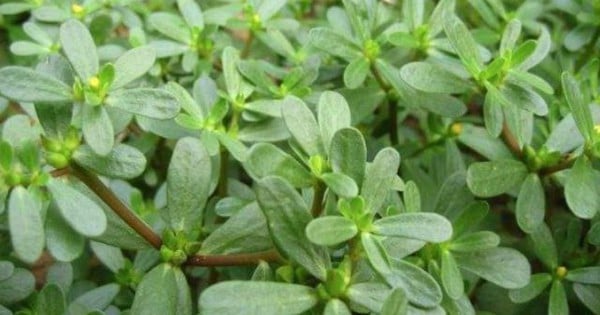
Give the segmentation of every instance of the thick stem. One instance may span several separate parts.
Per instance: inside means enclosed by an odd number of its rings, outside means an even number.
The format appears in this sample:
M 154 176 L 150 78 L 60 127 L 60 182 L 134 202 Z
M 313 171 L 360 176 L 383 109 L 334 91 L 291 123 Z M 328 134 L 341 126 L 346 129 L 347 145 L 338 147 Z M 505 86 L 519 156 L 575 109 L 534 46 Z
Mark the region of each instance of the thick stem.
M 228 167 L 229 153 L 226 148 L 222 147 L 220 150 L 220 159 L 219 178 L 217 190 L 218 195 L 221 199 L 227 196 L 228 186 Z
M 94 174 L 74 163 L 72 163 L 71 168 L 72 172 L 71 173 L 78 178 L 115 212 L 120 218 L 156 249 L 160 249 L 162 242 L 161 238 L 143 221 L 134 214 L 99 178 Z
M 234 266 L 253 265 L 257 264 L 261 261 L 271 262 L 282 261 L 282 258 L 276 250 L 262 252 L 245 254 L 225 255 L 212 255 L 208 256 L 202 255 L 191 256 L 185 264 L 189 266 L 210 266 L 214 267 L 223 266 Z
M 506 124 L 503 125 L 502 133 L 501 135 L 502 139 L 514 156 L 520 159 L 522 157 L 523 153 L 516 139 L 513 135 L 508 128 Z
M 541 169 L 539 172 L 540 176 L 548 176 L 560 171 L 571 168 L 573 165 L 577 157 L 571 156 L 561 162 L 555 165 Z
M 321 213 L 323 209 L 322 210 L 323 200 L 324 196 L 326 187 L 325 186 L 321 181 L 317 181 L 314 185 L 314 193 L 311 210 L 313 217 L 318 217 Z
M 254 39 L 254 35 L 253 31 L 250 31 L 247 39 L 246 40 L 244 47 L 240 55 L 240 58 L 243 59 L 247 58 L 249 55 Z

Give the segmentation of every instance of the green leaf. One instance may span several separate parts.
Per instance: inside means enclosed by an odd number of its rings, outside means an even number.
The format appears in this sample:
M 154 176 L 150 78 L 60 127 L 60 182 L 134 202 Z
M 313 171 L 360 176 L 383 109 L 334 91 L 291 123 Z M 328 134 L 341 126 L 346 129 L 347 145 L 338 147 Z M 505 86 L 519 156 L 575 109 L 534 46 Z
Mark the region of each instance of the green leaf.
M 10 170 L 13 162 L 14 154 L 12 146 L 7 142 L 3 140 L 0 140 L 0 167 L 5 170 Z
M 490 85 L 486 94 L 483 109 L 484 110 L 483 115 L 485 126 L 489 134 L 495 138 L 499 136 L 502 130 L 504 119 L 502 108 L 503 104 L 500 100 L 503 97 L 497 89 L 491 87 Z
M 44 231 L 42 219 L 42 205 L 39 199 L 22 186 L 18 186 L 11 190 L 8 208 L 8 220 L 12 245 L 18 257 L 25 262 L 30 264 L 34 262 L 41 256 L 44 245 Z
M 201 10 L 199 6 L 195 1 L 191 0 L 177 0 L 178 8 L 187 24 L 191 27 L 196 27 L 198 30 L 202 30 L 204 27 L 204 19 Z
M 472 192 L 477 196 L 482 197 L 490 197 L 502 194 L 522 183 L 527 176 L 528 172 L 527 167 L 519 161 L 506 159 L 487 162 L 477 162 L 469 166 L 467 173 L 467 183 Z
M 83 253 L 86 243 L 86 239 L 75 231 L 63 218 L 55 206 L 51 206 L 48 210 L 45 223 L 46 245 L 48 250 L 53 257 L 59 261 L 63 261 L 67 262 L 72 261 L 79 257 Z
M 177 285 L 173 267 L 165 263 L 155 267 L 147 274 L 143 278 L 136 290 L 135 295 L 131 309 L 131 315 L 137 315 L 163 314 L 167 315 L 176 314 L 178 297 Z
M 15 270 L 15 267 L 13 263 L 9 261 L 2 260 L 1 262 L 0 260 L 0 281 L 3 281 L 11 277 Z
M 600 197 L 598 189 L 598 183 L 600 182 L 600 178 L 596 170 L 595 171 L 586 157 L 581 157 L 577 159 L 567 178 L 564 191 L 567 204 L 574 214 L 578 217 L 587 219 L 591 219 L 597 212 L 600 208 Z
M 311 244 L 305 233 L 306 226 L 312 219 L 307 206 L 301 197 L 288 182 L 278 177 L 270 176 L 257 181 L 256 193 L 258 202 L 268 222 L 269 230 L 274 241 L 280 252 L 288 257 L 302 266 L 310 273 L 321 280 L 325 280 L 326 276 L 326 270 L 330 268 L 330 264 L 329 255 L 325 249 Z
M 58 207 L 63 217 L 75 231 L 83 235 L 92 237 L 101 235 L 105 230 L 107 226 L 107 219 L 102 209 L 93 201 L 78 191 L 59 179 L 52 179 L 46 185 L 52 195 L 54 201 Z
M 419 90 L 432 93 L 448 93 L 446 94 L 463 93 L 469 91 L 472 87 L 470 83 L 461 78 L 449 71 L 437 65 L 426 62 L 411 62 L 403 66 L 400 71 L 401 78 L 412 87 Z
M 567 297 L 564 286 L 560 280 L 554 280 L 551 287 L 550 292 L 549 302 L 548 309 L 548 315 L 558 315 L 569 314 L 569 308 L 568 304 Z
M 507 81 L 514 85 L 523 86 L 527 86 L 532 87 L 544 93 L 549 94 L 553 94 L 554 92 L 552 85 L 551 85 L 543 79 L 536 75 L 523 71 L 513 69 L 508 73 Z
M 461 297 L 464 293 L 464 285 L 461 272 L 460 273 L 459 267 L 451 252 L 447 250 L 443 250 L 441 253 L 441 276 L 442 284 L 445 290 L 449 297 L 455 300 Z
M 444 30 L 450 42 L 456 51 L 458 55 L 467 69 L 473 76 L 477 76 L 483 67 L 483 62 L 478 50 L 476 42 L 463 22 L 458 17 L 453 14 L 446 14 L 444 21 Z
M 381 235 L 390 236 L 403 237 L 427 241 L 428 242 L 438 243 L 443 242 L 451 238 L 452 234 L 452 225 L 448 220 L 439 214 L 433 213 L 414 212 L 412 213 L 403 213 L 396 215 L 385 217 L 374 222 L 373 227 L 373 232 Z
M 202 241 L 201 253 L 212 254 L 229 254 L 264 251 L 271 249 L 273 246 L 267 227 L 267 223 L 264 215 L 256 202 L 252 202 L 238 211 Z
M 508 149 L 501 140 L 491 136 L 485 129 L 468 124 L 463 124 L 463 130 L 457 139 L 462 143 L 488 159 L 491 160 L 507 159 L 512 157 L 512 153 Z M 484 105 L 484 111 L 486 106 Z
M 330 29 L 324 28 L 312 28 L 309 33 L 310 43 L 314 46 L 330 54 L 343 58 L 348 61 L 351 61 L 356 59 L 362 57 L 361 50 L 359 46 L 343 35 L 336 32 Z
M 66 310 L 66 302 L 64 294 L 59 286 L 54 284 L 45 285 L 38 296 L 37 305 L 38 312 L 41 314 L 52 315 L 63 315 Z
M 321 95 L 317 106 L 319 127 L 324 147 L 329 149 L 331 140 L 337 131 L 343 128 L 350 127 L 351 119 L 349 107 L 344 97 L 338 93 L 329 91 L 325 91 Z
M 148 23 L 157 31 L 170 38 L 182 43 L 190 44 L 192 39 L 192 35 L 190 29 L 183 19 L 178 15 L 170 13 L 164 12 L 152 13 L 148 18 Z
M 200 140 L 195 138 L 187 137 L 179 140 L 176 145 L 169 165 L 167 179 L 167 202 L 168 206 L 166 211 L 167 221 L 172 229 L 189 232 L 194 228 L 199 229 L 200 227 L 198 223 L 202 221 L 203 210 L 210 193 L 211 175 L 212 171 L 211 158 Z
M 500 46 L 500 54 L 505 54 L 508 52 L 513 50 L 521 34 L 522 24 L 518 19 L 511 19 L 507 24 L 502 35 Z
M 238 64 L 240 60 L 239 53 L 234 47 L 228 46 L 223 50 L 222 55 L 223 74 L 227 93 L 230 99 L 235 100 L 242 95 L 242 78 L 238 70 Z
M 545 199 L 543 186 L 537 174 L 534 173 L 527 175 L 520 189 L 516 204 L 516 216 L 517 222 L 520 228 L 527 233 L 531 233 L 543 222 L 545 213 Z
M 548 286 L 553 280 L 551 275 L 547 273 L 541 273 L 532 275 L 529 283 L 525 286 L 521 288 L 512 290 L 509 291 L 509 296 L 511 300 L 516 303 L 524 303 L 529 301 L 540 295 Z
M 358 305 L 376 313 L 381 312 L 381 308 L 391 289 L 386 284 L 379 282 L 364 282 L 350 285 L 346 292 L 346 295 L 352 304 Z
M 113 283 L 105 285 L 90 290 L 79 296 L 71 304 L 77 304 L 82 305 L 90 309 L 104 309 L 110 305 L 117 295 L 119 293 L 120 287 L 117 283 Z
M 513 249 L 509 248 L 498 247 L 469 253 L 453 253 L 461 269 L 471 272 L 503 288 L 512 289 L 521 288 L 529 283 L 531 268 L 528 261 L 525 256 Z
M 115 73 L 114 81 L 111 86 L 112 90 L 118 89 L 139 78 L 149 71 L 155 61 L 155 54 L 154 49 L 148 46 L 140 46 L 128 51 L 119 57 L 114 63 Z
M 403 289 L 397 288 L 392 291 L 392 292 L 386 299 L 382 307 L 381 311 L 381 315 L 408 315 L 408 300 L 406 294 Z
M 100 106 L 82 106 L 82 120 L 83 124 L 82 129 L 84 138 L 93 151 L 97 154 L 103 156 L 110 153 L 114 144 L 114 132 L 112 123 L 108 114 L 105 108 Z
M 91 241 L 90 246 L 94 254 L 100 261 L 105 266 L 110 270 L 116 274 L 120 269 L 125 267 L 126 263 L 125 257 L 120 249 L 116 247 L 99 242 Z
M 318 303 L 318 299 L 312 288 L 303 285 L 269 282 L 227 281 L 211 286 L 200 295 L 199 302 L 199 309 L 202 314 L 211 315 L 236 315 L 240 314 L 255 315 L 266 315 L 297 314 L 302 313 L 310 309 Z
M 320 129 L 311 111 L 301 99 L 293 96 L 289 96 L 284 99 L 284 103 L 282 109 L 282 116 L 287 127 L 294 139 L 300 146 L 304 152 L 310 156 L 319 155 L 324 155 L 323 143 L 319 131 Z
M 10 278 L 0 282 L 0 305 L 9 305 L 27 298 L 35 289 L 35 279 L 31 272 L 25 269 L 20 268 L 16 268 Z
M 321 175 L 321 178 L 330 189 L 336 194 L 341 197 L 348 198 L 355 197 L 358 193 L 358 187 L 352 178 L 344 174 L 340 173 L 326 173 Z
M 460 236 L 452 241 L 450 245 L 450 250 L 458 252 L 466 252 L 482 250 L 492 248 L 498 246 L 500 243 L 500 237 L 496 233 L 488 231 L 479 231 L 471 233 Z
M 0 69 L 0 93 L 8 98 L 21 102 L 38 102 L 51 103 L 66 102 L 72 100 L 71 88 L 61 81 L 47 74 L 41 73 L 28 68 L 16 66 L 8 66 Z
M 590 310 L 595 314 L 599 314 L 600 306 L 600 288 L 597 286 L 580 284 L 578 283 L 573 284 L 573 289 L 576 295 L 583 304 Z
M 344 128 L 337 131 L 333 136 L 329 149 L 329 153 L 330 163 L 333 171 L 345 174 L 353 179 L 357 185 L 361 186 L 365 174 L 367 153 L 365 141 L 361 133 L 357 129 L 351 128 Z
M 561 77 L 562 87 L 563 92 L 577 126 L 587 143 L 588 142 L 592 141 L 594 132 L 594 125 L 590 109 L 584 99 L 584 95 L 581 90 L 579 84 L 572 74 L 568 72 L 564 72 Z
M 174 97 L 169 93 L 163 90 L 150 88 L 137 88 L 133 89 L 124 89 L 113 92 L 104 100 L 107 105 L 116 107 L 131 113 L 157 119 L 167 119 L 175 117 L 179 111 L 179 105 Z
M 371 212 L 374 213 L 382 208 L 389 193 L 400 163 L 400 157 L 397 151 L 392 148 L 385 148 L 378 152 L 373 161 L 367 168 L 361 190 L 361 194 L 365 200 L 366 209 Z
M 529 236 L 533 244 L 534 251 L 536 255 L 548 268 L 553 269 L 558 268 L 558 255 L 556 245 L 552 233 L 547 225 L 545 223 L 539 225 Z
M 569 270 L 566 276 L 566 279 L 575 282 L 586 284 L 591 284 L 600 285 L 600 266 L 591 266 L 589 267 L 585 267 Z
M 187 279 L 185 275 L 180 268 L 173 268 L 174 277 L 176 285 L 177 291 L 176 290 L 177 298 L 177 304 L 176 310 L 174 314 L 181 315 L 192 315 L 192 310 L 193 304 L 191 296 L 190 287 Z
M 350 239 L 358 233 L 358 229 L 356 225 L 352 220 L 339 216 L 326 216 L 314 219 L 306 226 L 306 235 L 310 241 L 318 245 L 329 246 L 333 246 Z
M 407 212 L 421 212 L 421 198 L 419 190 L 416 184 L 412 181 L 408 181 L 405 186 L 403 193 L 403 199 L 405 208 Z
M 117 144 L 108 155 L 102 156 L 95 154 L 91 147 L 84 145 L 79 147 L 73 154 L 73 159 L 79 164 L 99 174 L 111 177 L 129 179 L 134 178 L 142 174 L 146 166 L 146 158 L 140 151 L 133 147 L 125 144 Z
M 86 26 L 81 22 L 74 19 L 70 19 L 61 25 L 60 30 L 60 43 L 67 58 L 80 78 L 85 82 L 89 79 L 97 74 L 99 70 L 99 62 L 95 44 L 91 35 Z
M 323 315 L 350 315 L 352 314 L 344 302 L 338 299 L 332 299 L 327 302 L 327 303 L 323 312 Z
M 355 89 L 362 85 L 370 71 L 370 65 L 368 59 L 363 57 L 359 57 L 351 62 L 345 69 L 343 74 L 343 78 L 345 86 L 351 89 Z
M 441 289 L 433 277 L 422 269 L 409 262 L 402 260 L 390 260 L 378 237 L 368 233 L 361 233 L 361 243 L 373 268 L 394 288 L 402 288 L 406 293 L 409 300 L 414 304 L 422 307 L 429 308 L 434 307 L 440 303 L 443 295 Z
M 282 177 L 295 187 L 310 187 L 313 182 L 313 177 L 306 167 L 301 164 L 294 158 L 284 151 L 269 143 L 256 143 L 250 150 L 247 159 L 244 164 L 245 169 L 253 178 L 258 179 L 271 175 Z

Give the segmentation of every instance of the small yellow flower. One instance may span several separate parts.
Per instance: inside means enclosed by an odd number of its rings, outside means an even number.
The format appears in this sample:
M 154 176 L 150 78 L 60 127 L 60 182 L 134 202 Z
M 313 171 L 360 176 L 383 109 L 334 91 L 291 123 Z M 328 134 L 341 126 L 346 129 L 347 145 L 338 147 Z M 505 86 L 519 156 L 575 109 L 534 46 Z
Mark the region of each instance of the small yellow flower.
M 594 131 L 598 134 L 600 135 L 600 123 L 599 125 L 595 125 L 594 127 Z
M 98 77 L 97 76 L 93 76 L 88 80 L 88 84 L 93 90 L 97 90 L 100 86 L 101 83 Z
M 566 276 L 567 272 L 568 271 L 566 267 L 562 266 L 559 266 L 556 270 L 556 275 L 560 278 L 562 279 L 563 278 Z
M 461 134 L 463 130 L 464 127 L 463 127 L 462 123 L 453 123 L 450 128 L 450 130 L 453 135 L 457 135 L 457 136 Z
M 80 5 L 75 3 L 76 4 L 72 4 L 71 8 L 71 12 L 75 15 L 81 15 L 84 11 L 84 7 Z

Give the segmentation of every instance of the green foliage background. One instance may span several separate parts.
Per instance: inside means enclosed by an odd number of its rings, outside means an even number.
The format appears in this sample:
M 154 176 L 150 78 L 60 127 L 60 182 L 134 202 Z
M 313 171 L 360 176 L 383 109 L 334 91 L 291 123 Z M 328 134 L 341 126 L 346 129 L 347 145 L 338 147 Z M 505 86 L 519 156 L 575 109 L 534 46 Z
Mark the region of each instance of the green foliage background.
M 600 0 L 340 0 L 206 0 L 149 1 L 129 0 L 28 0 L 0 2 L 0 122 L 0 314 L 44 315 L 333 314 L 600 314 L 600 55 Z

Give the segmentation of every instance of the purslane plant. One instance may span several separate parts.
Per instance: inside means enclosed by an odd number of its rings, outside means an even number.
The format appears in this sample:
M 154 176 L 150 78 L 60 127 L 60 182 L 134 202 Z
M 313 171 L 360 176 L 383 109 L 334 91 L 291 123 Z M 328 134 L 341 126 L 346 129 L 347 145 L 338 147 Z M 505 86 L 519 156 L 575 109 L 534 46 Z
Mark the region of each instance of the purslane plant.
M 600 177 L 597 165 L 600 156 L 599 1 L 496 0 L 310 1 L 256 0 L 226 1 L 52 1 L 1 2 L 0 34 L 7 57 L 0 58 L 0 130 L 0 259 L 0 314 L 169 314 L 326 314 L 600 314 Z

